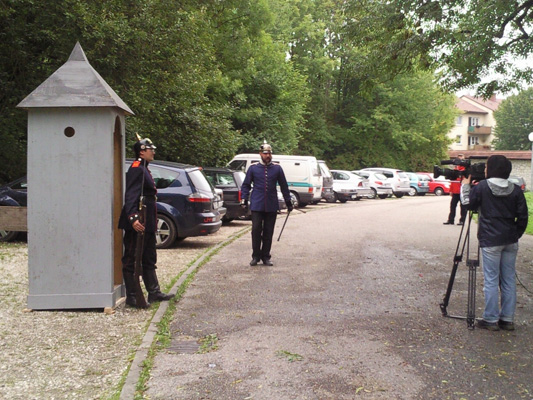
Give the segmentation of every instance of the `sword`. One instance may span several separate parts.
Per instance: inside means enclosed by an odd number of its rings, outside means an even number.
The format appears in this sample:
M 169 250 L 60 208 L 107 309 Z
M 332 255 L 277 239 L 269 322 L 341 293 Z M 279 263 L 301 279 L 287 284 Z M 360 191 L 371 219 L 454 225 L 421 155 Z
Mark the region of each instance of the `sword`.
M 290 212 L 288 212 L 280 233 L 278 238 L 277 241 L 280 241 L 281 236 L 283 232 L 285 226 L 287 222 L 288 218 L 290 214 Z

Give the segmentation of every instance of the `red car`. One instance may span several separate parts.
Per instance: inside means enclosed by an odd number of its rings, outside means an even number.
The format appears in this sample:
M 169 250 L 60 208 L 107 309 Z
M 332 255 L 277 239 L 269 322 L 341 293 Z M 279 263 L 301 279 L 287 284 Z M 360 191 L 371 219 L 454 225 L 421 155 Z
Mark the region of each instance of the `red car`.
M 432 173 L 426 172 L 417 172 L 417 174 L 423 174 L 429 176 L 429 193 L 432 193 L 438 196 L 445 194 L 450 194 L 450 187 L 451 181 L 444 179 L 435 179 Z

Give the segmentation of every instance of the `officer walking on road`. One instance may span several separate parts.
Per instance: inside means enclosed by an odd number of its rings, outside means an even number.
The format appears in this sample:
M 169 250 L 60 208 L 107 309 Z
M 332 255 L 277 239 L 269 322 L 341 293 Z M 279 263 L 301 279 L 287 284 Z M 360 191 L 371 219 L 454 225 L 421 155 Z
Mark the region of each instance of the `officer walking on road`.
M 119 228 L 124 230 L 124 254 L 122 258 L 124 280 L 126 287 L 126 304 L 137 308 L 135 293 L 136 289 L 134 274 L 135 255 L 137 234 L 144 231 L 142 259 L 142 276 L 148 295 L 148 302 L 165 301 L 174 297 L 161 292 L 156 273 L 156 264 L 157 260 L 156 245 L 157 216 L 156 211 L 156 196 L 157 190 L 148 166 L 150 162 L 154 160 L 156 146 L 154 146 L 150 139 L 146 138 L 136 142 L 133 148 L 137 159 L 131 165 L 126 175 L 126 182 L 125 203 L 119 221 Z M 139 202 L 142 195 L 146 206 L 146 219 L 143 225 L 139 220 Z
M 266 142 L 260 146 L 260 162 L 250 166 L 248 170 L 241 189 L 242 199 L 241 203 L 244 207 L 248 207 L 248 199 L 250 196 L 250 205 L 252 224 L 252 246 L 253 250 L 250 265 L 255 267 L 261 259 L 264 265 L 273 266 L 270 253 L 275 224 L 279 207 L 276 185 L 279 184 L 289 213 L 293 210 L 289 189 L 283 170 L 280 165 L 272 163 L 272 147 Z

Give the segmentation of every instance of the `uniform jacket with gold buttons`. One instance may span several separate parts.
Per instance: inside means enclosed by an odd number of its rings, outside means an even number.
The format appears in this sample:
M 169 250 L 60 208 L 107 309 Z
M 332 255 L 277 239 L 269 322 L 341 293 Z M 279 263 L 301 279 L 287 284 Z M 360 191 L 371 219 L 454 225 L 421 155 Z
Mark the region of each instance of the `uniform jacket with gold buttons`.
M 276 185 L 279 184 L 282 193 L 286 204 L 291 204 L 290 193 L 285 175 L 281 166 L 273 163 L 267 165 L 260 163 L 252 164 L 247 172 L 246 177 L 241 188 L 241 195 L 244 200 L 249 198 L 250 208 L 251 211 L 276 212 L 279 208 Z

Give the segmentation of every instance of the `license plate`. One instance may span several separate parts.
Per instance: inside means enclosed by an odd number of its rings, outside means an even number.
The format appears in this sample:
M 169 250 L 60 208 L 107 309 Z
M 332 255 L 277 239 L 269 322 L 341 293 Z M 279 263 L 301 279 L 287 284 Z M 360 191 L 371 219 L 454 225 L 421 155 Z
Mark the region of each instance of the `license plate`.
M 351 199 L 354 200 L 357 198 L 357 195 L 351 195 Z

